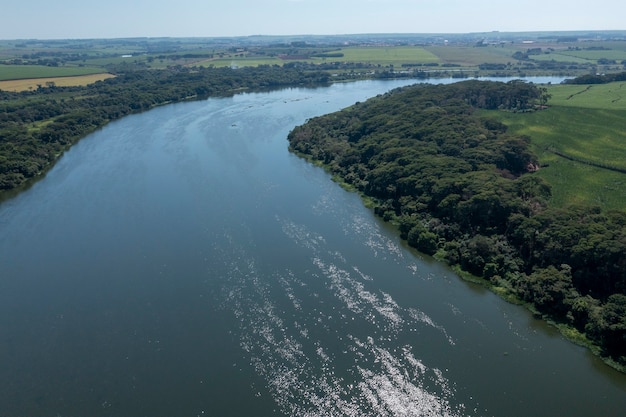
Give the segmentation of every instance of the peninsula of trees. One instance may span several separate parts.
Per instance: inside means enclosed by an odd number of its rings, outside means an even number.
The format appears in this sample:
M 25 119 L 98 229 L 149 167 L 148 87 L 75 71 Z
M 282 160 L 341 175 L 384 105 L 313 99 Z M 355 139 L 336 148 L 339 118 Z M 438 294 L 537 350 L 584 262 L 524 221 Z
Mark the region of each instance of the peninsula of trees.
M 545 89 L 519 81 L 508 82 L 465 81 L 449 85 L 418 85 L 401 88 L 333 114 L 312 119 L 289 134 L 290 150 L 324 166 L 343 183 L 371 199 L 376 213 L 396 225 L 402 237 L 421 252 L 438 257 L 475 276 L 482 277 L 493 290 L 509 299 L 525 302 L 538 313 L 556 322 L 568 336 L 586 343 L 618 367 L 626 363 L 626 211 L 604 211 L 597 207 L 583 206 L 557 208 L 550 205 L 551 185 L 532 173 L 539 169 L 537 157 L 529 150 L 529 137 L 511 135 L 504 124 L 481 115 L 480 109 L 498 109 L 506 111 L 532 111 L 543 107 L 547 99 Z

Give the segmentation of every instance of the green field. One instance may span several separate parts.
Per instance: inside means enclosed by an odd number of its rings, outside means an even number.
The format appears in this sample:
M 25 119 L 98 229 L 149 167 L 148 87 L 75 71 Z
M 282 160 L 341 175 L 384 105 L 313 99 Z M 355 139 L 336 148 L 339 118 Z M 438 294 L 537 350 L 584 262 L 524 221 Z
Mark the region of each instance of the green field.
M 430 46 L 425 48 L 428 51 L 439 58 L 442 62 L 456 64 L 464 66 L 477 66 L 483 63 L 488 63 L 505 64 L 517 61 L 511 57 L 516 50 L 509 47 L 494 47 L 450 46 Z
M 558 85 L 548 87 L 552 97 L 546 110 L 522 114 L 495 112 L 490 113 L 509 126 L 512 132 L 530 136 L 533 148 L 544 167 L 536 174 L 548 180 L 553 186 L 553 204 L 560 206 L 576 203 L 600 205 L 605 208 L 623 210 L 626 206 L 626 174 L 597 166 L 606 166 L 626 170 L 626 83 L 618 82 L 601 85 Z M 577 160 L 566 159 L 563 155 Z
M 559 85 L 551 86 L 549 91 L 552 96 L 549 105 L 556 106 L 574 107 L 586 109 L 590 108 L 612 110 L 626 110 L 626 82 L 618 82 L 616 83 L 589 85 Z
M 271 65 L 282 65 L 287 61 L 283 61 L 277 58 L 262 58 L 253 57 L 249 58 L 220 58 L 213 60 L 207 60 L 200 63 L 204 66 L 225 67 L 235 67 L 233 68 L 248 66 Z
M 569 51 L 561 51 L 557 53 L 560 55 L 568 56 L 573 58 L 577 58 L 589 61 L 595 61 L 601 59 L 610 59 L 615 60 L 619 62 L 626 59 L 626 51 L 622 50 L 575 50 Z
M 592 41 L 586 40 L 563 42 L 558 40 L 559 34 L 535 32 L 514 35 L 499 33 L 439 36 L 425 35 L 354 35 L 349 39 L 326 37 L 296 37 L 218 38 L 143 38 L 75 40 L 0 40 L 0 63 L 12 64 L 0 67 L 0 80 L 80 75 L 118 71 L 125 72 L 131 67 L 161 69 L 173 66 L 194 66 L 237 67 L 267 65 L 282 65 L 295 62 L 314 64 L 342 63 L 340 71 L 378 67 L 386 70 L 423 65 L 447 71 L 451 66 L 464 71 L 477 71 L 476 75 L 504 75 L 525 75 L 550 74 L 579 75 L 594 72 L 609 73 L 623 70 L 626 59 L 626 41 L 610 40 L 602 35 Z
M 533 55 L 532 59 L 536 61 L 555 61 L 560 62 L 573 63 L 584 64 L 589 63 L 589 60 L 580 57 L 574 56 L 570 54 L 558 52 L 551 53 L 538 55 Z
M 146 61 L 146 58 L 141 56 L 135 56 L 125 57 L 121 56 L 109 57 L 102 57 L 87 59 L 85 63 L 87 65 L 97 67 L 103 67 L 107 65 L 118 65 L 124 63 L 133 63 L 142 62 Z
M 0 65 L 0 81 L 7 80 L 27 79 L 71 76 L 95 74 L 104 72 L 102 68 L 92 67 L 52 67 L 37 65 Z
M 304 62 L 318 64 L 326 62 L 359 63 L 384 66 L 395 66 L 400 67 L 404 64 L 426 64 L 439 63 L 440 59 L 436 56 L 422 47 L 416 46 L 405 46 L 383 47 L 373 46 L 371 47 L 354 47 L 336 48 L 326 52 L 333 54 L 342 54 L 342 56 L 316 57 L 314 53 L 310 58 L 282 59 L 280 55 L 287 55 L 286 51 L 273 51 L 269 54 L 239 53 L 226 54 L 222 57 L 200 61 L 200 65 L 207 66 L 211 65 L 216 67 L 231 66 L 282 65 L 291 62 Z M 295 55 L 305 55 L 312 51 L 304 49 Z
M 399 66 L 404 63 L 420 64 L 435 63 L 440 62 L 439 58 L 429 51 L 422 47 L 412 46 L 399 46 L 397 47 L 356 47 L 344 48 L 337 52 L 345 54 L 340 58 L 327 58 L 331 61 L 350 62 L 354 63 L 359 62 L 384 65 L 395 65 Z

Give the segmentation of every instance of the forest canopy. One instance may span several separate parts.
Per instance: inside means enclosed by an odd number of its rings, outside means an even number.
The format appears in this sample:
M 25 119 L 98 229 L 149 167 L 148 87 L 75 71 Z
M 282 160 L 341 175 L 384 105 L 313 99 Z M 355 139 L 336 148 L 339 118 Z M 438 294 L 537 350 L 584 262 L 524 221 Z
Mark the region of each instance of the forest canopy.
M 478 109 L 500 109 L 504 111 L 533 111 L 545 108 L 546 89 L 523 81 L 495 82 L 471 80 L 448 85 L 416 85 L 398 89 L 335 113 L 312 119 L 289 134 L 290 149 L 298 154 L 323 165 L 344 183 L 373 199 L 375 213 L 396 224 L 402 237 L 421 252 L 441 258 L 476 276 L 485 278 L 496 292 L 527 303 L 539 312 L 593 342 L 602 355 L 622 364 L 626 364 L 626 272 L 626 212 L 604 212 L 596 207 L 554 208 L 550 206 L 551 185 L 532 173 L 540 168 L 536 157 L 529 149 L 530 138 L 510 134 L 504 124 L 479 115 Z

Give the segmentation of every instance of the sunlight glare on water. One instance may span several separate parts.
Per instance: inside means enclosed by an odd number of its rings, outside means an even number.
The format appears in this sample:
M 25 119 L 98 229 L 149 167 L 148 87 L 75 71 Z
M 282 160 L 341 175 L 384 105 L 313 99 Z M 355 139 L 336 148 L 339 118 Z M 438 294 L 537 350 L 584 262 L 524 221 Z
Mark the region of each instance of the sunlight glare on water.
M 239 319 L 240 347 L 248 354 L 251 366 L 266 379 L 270 391 L 285 415 L 304 416 L 359 416 L 364 414 L 382 416 L 454 416 L 467 415 L 462 405 L 451 406 L 449 399 L 454 396 L 454 388 L 439 369 L 431 368 L 415 357 L 410 346 L 395 346 L 397 333 L 414 331 L 419 326 L 431 326 L 440 330 L 441 338 L 450 343 L 449 336 L 424 313 L 400 307 L 389 294 L 376 289 L 372 279 L 348 262 L 342 254 L 327 248 L 325 238 L 289 220 L 277 218 L 284 235 L 304 251 L 309 259 L 309 265 L 300 265 L 298 270 L 273 271 L 270 277 L 260 272 L 253 257 L 241 247 L 233 253 L 223 306 Z M 355 221 L 357 235 L 368 234 L 364 247 L 373 254 L 390 258 L 402 258 L 401 251 L 373 228 L 364 226 L 359 218 Z M 308 291 L 310 281 L 315 281 L 315 292 Z

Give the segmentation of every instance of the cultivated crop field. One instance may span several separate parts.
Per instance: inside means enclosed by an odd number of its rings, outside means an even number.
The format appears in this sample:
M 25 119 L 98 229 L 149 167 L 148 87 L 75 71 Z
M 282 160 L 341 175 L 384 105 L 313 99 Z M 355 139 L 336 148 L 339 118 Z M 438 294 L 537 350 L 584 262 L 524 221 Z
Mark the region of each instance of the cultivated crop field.
M 592 40 L 582 39 L 589 34 L 567 34 L 568 42 L 561 40 L 562 34 L 546 32 L 512 34 L 494 33 L 441 36 L 423 35 L 354 35 L 349 38 L 322 37 L 194 38 L 151 38 L 68 40 L 0 40 L 0 80 L 73 76 L 109 72 L 124 72 L 134 69 L 201 66 L 232 67 L 275 65 L 298 62 L 313 64 L 341 63 L 341 71 L 377 67 L 385 71 L 401 69 L 408 66 L 431 66 L 440 71 L 476 71 L 475 75 L 577 75 L 599 72 L 609 73 L 624 70 L 626 59 L 626 34 L 623 41 L 600 34 Z
M 510 48 L 492 46 L 486 47 L 456 46 L 430 46 L 425 49 L 439 58 L 442 62 L 456 64 L 464 66 L 477 66 L 483 63 L 488 63 L 505 64 L 517 61 L 511 57 L 515 50 Z
M 569 63 L 575 63 L 584 64 L 589 62 L 589 60 L 569 54 L 566 52 L 554 52 L 546 54 L 535 55 L 531 58 L 536 61 L 553 61 Z
M 424 48 L 417 46 L 400 46 L 388 47 L 369 46 L 365 47 L 348 47 L 334 49 L 327 53 L 341 55 L 337 56 L 320 57 L 312 56 L 308 58 L 288 59 L 281 59 L 279 54 L 269 54 L 265 56 L 250 54 L 229 54 L 222 57 L 203 61 L 201 65 L 228 66 L 282 65 L 288 62 L 298 61 L 312 63 L 334 62 L 349 63 L 360 63 L 384 66 L 395 66 L 400 67 L 404 64 L 429 64 L 441 62 L 439 58 Z M 308 50 L 302 49 L 299 54 L 306 54 Z
M 360 62 L 373 64 L 390 65 L 399 66 L 404 63 L 411 64 L 424 64 L 441 62 L 439 58 L 431 52 L 422 47 L 412 46 L 401 46 L 397 47 L 358 47 L 344 48 L 337 52 L 343 53 L 345 56 L 338 58 L 327 58 L 331 61 L 348 62 Z
M 600 205 L 605 208 L 622 209 L 626 206 L 626 174 L 615 170 L 626 170 L 626 82 L 618 82 L 602 85 L 557 85 L 548 87 L 553 97 L 548 103 L 549 109 L 532 113 L 519 114 L 500 112 L 489 112 L 509 126 L 512 132 L 527 135 L 531 138 L 531 143 L 543 166 L 536 174 L 544 178 L 554 186 L 553 204 L 560 206 L 577 203 Z
M 94 74 L 70 77 L 57 77 L 45 78 L 25 79 L 0 81 L 0 90 L 17 92 L 36 89 L 40 86 L 47 86 L 52 83 L 57 86 L 82 86 L 94 83 L 94 82 L 113 77 L 113 75 L 106 73 L 99 74 Z
M 626 60 L 626 51 L 622 50 L 567 50 L 558 52 L 559 55 L 569 56 L 573 58 L 577 58 L 589 61 L 596 61 L 600 59 L 610 59 L 618 61 Z
M 247 57 L 223 57 L 225 58 L 207 59 L 196 64 L 198 65 L 220 67 L 241 67 L 248 66 L 271 65 L 281 65 L 287 62 L 277 58 Z
M 100 73 L 104 72 L 102 68 L 94 67 L 80 67 L 76 66 L 58 67 L 54 67 L 39 65 L 0 65 L 0 81 L 8 80 L 27 79 L 37 78 L 56 77 L 74 76 Z
M 549 103 L 554 106 L 560 106 L 584 108 L 586 109 L 590 108 L 612 110 L 626 110 L 626 82 L 617 82 L 616 83 L 589 85 L 556 85 L 550 87 L 550 93 L 552 97 Z

